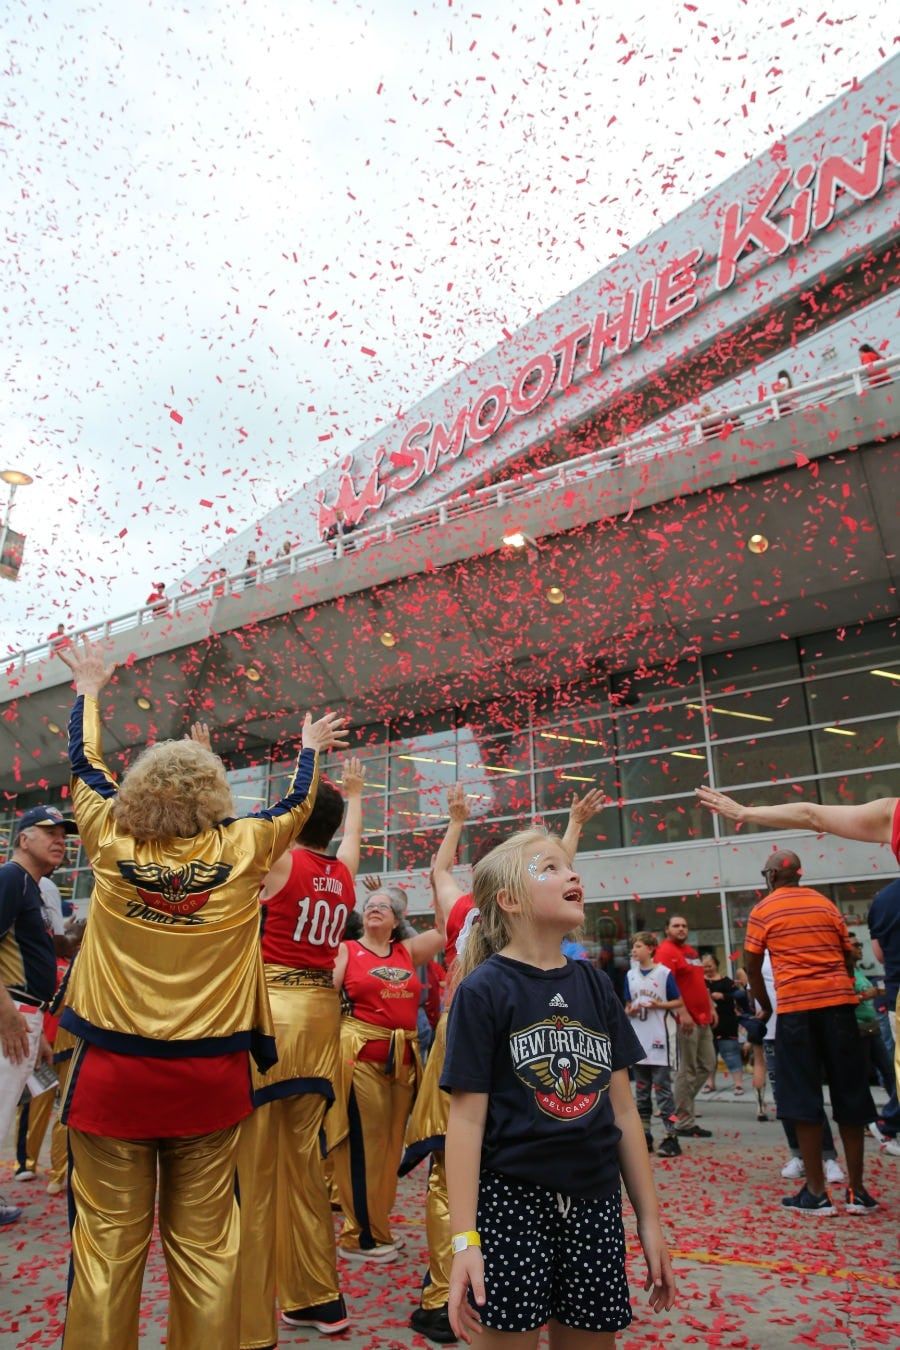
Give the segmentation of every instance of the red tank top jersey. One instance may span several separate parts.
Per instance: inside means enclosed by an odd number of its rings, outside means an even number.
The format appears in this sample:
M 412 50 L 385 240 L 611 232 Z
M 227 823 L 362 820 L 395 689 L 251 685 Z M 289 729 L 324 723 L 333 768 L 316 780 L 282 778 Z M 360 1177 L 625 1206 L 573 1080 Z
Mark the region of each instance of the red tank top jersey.
M 897 861 L 900 862 L 900 799 L 898 799 L 895 808 L 892 825 L 892 829 L 891 848 Z
M 389 956 L 381 956 L 371 951 L 359 941 L 347 940 L 348 959 L 343 988 L 353 1016 L 364 1022 L 389 1029 L 412 1030 L 416 1028 L 419 1002 L 422 986 L 408 951 L 402 942 L 392 942 Z
M 457 944 L 468 917 L 475 908 L 474 899 L 470 892 L 459 897 L 452 907 L 447 920 L 446 929 L 445 962 L 449 972 L 457 957 Z
M 349 913 L 355 906 L 355 892 L 353 880 L 347 867 L 338 860 L 301 847 L 291 852 L 291 871 L 287 881 L 280 891 L 263 901 L 261 947 L 264 962 L 294 968 L 333 969 Z

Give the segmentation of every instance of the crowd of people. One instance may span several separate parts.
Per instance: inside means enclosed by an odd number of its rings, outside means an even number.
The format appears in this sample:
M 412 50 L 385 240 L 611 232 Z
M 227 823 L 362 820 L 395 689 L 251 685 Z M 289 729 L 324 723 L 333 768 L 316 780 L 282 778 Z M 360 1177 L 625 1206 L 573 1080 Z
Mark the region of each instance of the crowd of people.
M 596 790 L 573 800 L 563 838 L 528 825 L 476 861 L 470 891 L 459 886 L 453 870 L 470 807 L 461 783 L 448 791 L 449 825 L 432 864 L 433 926 L 418 933 L 407 924 L 403 892 L 367 877 L 361 907 L 355 897 L 362 828 L 363 763 L 348 753 L 340 787 L 319 778 L 320 755 L 350 747 L 343 718 L 305 716 L 295 774 L 284 798 L 266 811 L 236 817 L 223 766 L 202 723 L 181 740 L 146 748 L 117 783 L 103 760 L 99 697 L 114 671 L 89 641 L 58 650 L 76 682 L 69 732 L 74 820 L 40 805 L 19 817 L 11 862 L 0 868 L 0 1135 L 8 1130 L 27 1082 L 17 1133 L 17 1177 L 33 1182 L 58 1078 L 61 1103 L 47 1190 L 70 1189 L 71 1261 L 64 1350 L 124 1350 L 137 1346 L 140 1294 L 156 1208 L 169 1281 L 168 1346 L 267 1350 L 278 1343 L 278 1323 L 334 1335 L 350 1325 L 341 1283 L 342 1263 L 392 1263 L 403 1245 L 391 1222 L 398 1178 L 426 1161 L 428 1263 L 411 1326 L 437 1343 L 516 1333 L 529 1348 L 547 1324 L 555 1350 L 590 1339 L 602 1350 L 631 1322 L 621 1196 L 623 1182 L 635 1213 L 651 1309 L 671 1308 L 677 1296 L 651 1170 L 654 1106 L 663 1126 L 657 1154 L 677 1160 L 684 1140 L 708 1139 L 695 1108 L 723 1061 L 736 1095 L 744 1094 L 742 1042 L 747 1042 L 761 1114 L 767 1074 L 792 1154 L 782 1173 L 805 1184 L 782 1201 L 784 1209 L 822 1217 L 836 1212 L 829 1186 L 843 1180 L 823 1104 L 825 1080 L 847 1167 L 844 1211 L 864 1215 L 878 1208 L 863 1178 L 865 1130 L 899 1154 L 895 1067 L 879 1050 L 878 992 L 858 969 L 860 947 L 833 902 L 803 883 L 800 858 L 782 849 L 764 857 L 765 895 L 749 914 L 740 981 L 691 945 L 685 916 L 669 914 L 664 933 L 636 932 L 622 998 L 572 939 L 585 919 L 585 893 L 574 862 L 583 826 L 604 803 Z M 730 819 L 889 843 L 900 857 L 900 801 L 889 799 L 859 807 L 749 807 L 702 788 L 701 805 Z M 78 831 L 95 880 L 87 926 L 52 934 L 39 884 L 59 866 L 72 832 Z M 885 966 L 885 997 L 896 1005 L 900 958 L 900 881 L 877 896 L 869 919 L 874 953 Z M 869 1086 L 870 1065 L 893 1091 L 879 1125 Z M 45 1091 L 38 1080 L 41 1060 L 55 1067 Z M 0 1202 L 3 1223 L 16 1219 L 16 1206 Z

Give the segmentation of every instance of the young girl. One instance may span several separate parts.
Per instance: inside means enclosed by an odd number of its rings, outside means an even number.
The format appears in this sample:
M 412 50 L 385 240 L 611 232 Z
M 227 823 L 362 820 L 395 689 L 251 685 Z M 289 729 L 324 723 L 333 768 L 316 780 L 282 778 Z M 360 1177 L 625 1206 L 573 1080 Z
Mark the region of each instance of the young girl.
M 446 1059 L 441 1085 L 452 1093 L 446 1143 L 446 1162 L 453 1250 L 449 1313 L 454 1331 L 468 1343 L 474 1331 L 490 1342 L 534 1350 L 542 1325 L 549 1323 L 551 1350 L 613 1350 L 616 1332 L 631 1322 L 620 1195 L 620 1171 L 637 1215 L 639 1236 L 647 1262 L 651 1307 L 671 1308 L 675 1294 L 671 1265 L 663 1236 L 642 1126 L 632 1099 L 627 1069 L 644 1055 L 607 977 L 585 962 L 563 958 L 560 941 L 584 921 L 583 889 L 559 840 L 540 829 L 517 833 L 486 855 L 474 868 L 473 891 L 480 918 L 468 936 L 449 1020 Z

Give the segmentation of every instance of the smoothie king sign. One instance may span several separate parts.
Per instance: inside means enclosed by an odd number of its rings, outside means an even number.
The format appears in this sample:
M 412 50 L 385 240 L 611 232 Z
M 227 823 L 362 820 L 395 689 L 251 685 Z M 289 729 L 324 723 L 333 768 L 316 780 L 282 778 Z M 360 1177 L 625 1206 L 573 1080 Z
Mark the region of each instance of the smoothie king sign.
M 574 381 L 597 372 L 601 366 L 691 313 L 702 300 L 704 291 L 723 292 L 735 282 L 740 259 L 750 248 L 777 257 L 831 225 L 841 191 L 861 203 L 875 197 L 883 187 L 886 162 L 900 168 L 900 118 L 892 124 L 876 120 L 862 134 L 862 154 L 858 160 L 832 154 L 818 164 L 809 161 L 777 169 L 753 205 L 738 200 L 725 206 L 716 255 L 705 277 L 697 276 L 705 252 L 699 245 L 672 259 L 662 270 L 624 291 L 616 306 L 601 311 L 525 362 L 510 382 L 488 385 L 446 422 L 425 417 L 411 425 L 395 451 L 376 450 L 368 474 L 359 486 L 354 478 L 352 455 L 343 460 L 337 493 L 330 504 L 318 495 L 318 528 L 324 535 L 336 521 L 338 510 L 353 525 L 383 505 L 388 493 L 392 499 L 409 491 L 443 465 L 458 459 L 465 449 L 490 441 L 508 419 L 533 415 L 551 395 L 564 392 Z

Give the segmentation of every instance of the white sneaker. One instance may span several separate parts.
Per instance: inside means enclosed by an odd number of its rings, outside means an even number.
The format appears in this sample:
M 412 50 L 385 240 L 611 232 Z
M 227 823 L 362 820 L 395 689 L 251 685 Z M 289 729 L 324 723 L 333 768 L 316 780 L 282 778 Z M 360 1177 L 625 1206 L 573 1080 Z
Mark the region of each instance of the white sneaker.
M 837 1184 L 842 1183 L 845 1179 L 845 1175 L 836 1159 L 828 1159 L 824 1161 L 824 1173 L 826 1184 Z
M 868 1131 L 878 1145 L 883 1146 L 887 1142 L 887 1138 L 879 1129 L 876 1123 L 872 1121 L 867 1126 Z
M 791 1157 L 787 1164 L 781 1170 L 781 1176 L 786 1179 L 791 1180 L 798 1180 L 805 1177 L 805 1166 L 801 1157 Z
M 21 1167 L 15 1171 L 13 1179 L 16 1182 L 27 1182 L 35 1179 L 36 1175 L 35 1171 L 26 1167 Z
M 883 1147 L 882 1152 L 891 1156 L 900 1157 L 900 1138 L 895 1138 L 887 1141 Z
M 350 1249 L 344 1248 L 339 1245 L 337 1249 L 338 1255 L 355 1262 L 366 1262 L 385 1263 L 397 1259 L 398 1255 L 397 1248 L 393 1244 L 389 1245 L 377 1245 L 369 1249 Z

